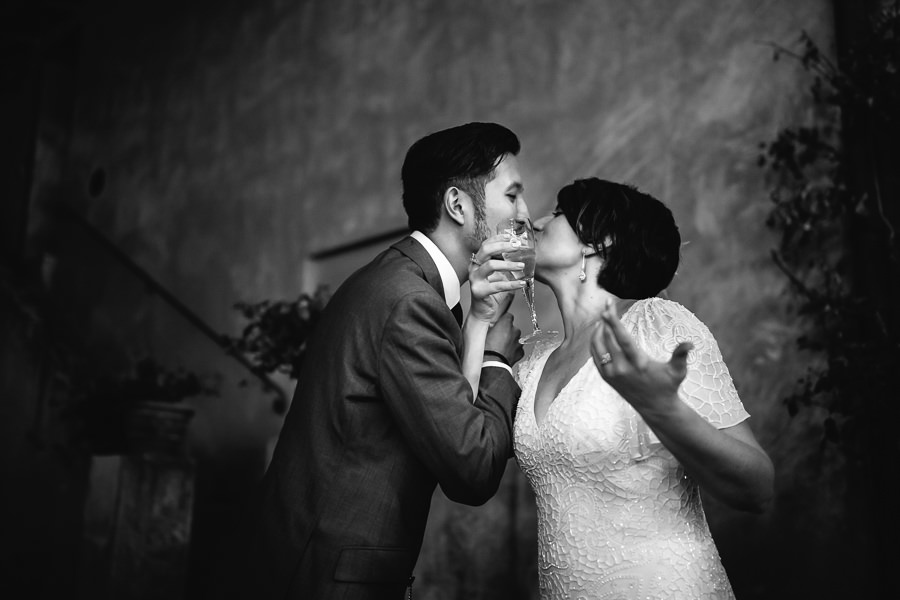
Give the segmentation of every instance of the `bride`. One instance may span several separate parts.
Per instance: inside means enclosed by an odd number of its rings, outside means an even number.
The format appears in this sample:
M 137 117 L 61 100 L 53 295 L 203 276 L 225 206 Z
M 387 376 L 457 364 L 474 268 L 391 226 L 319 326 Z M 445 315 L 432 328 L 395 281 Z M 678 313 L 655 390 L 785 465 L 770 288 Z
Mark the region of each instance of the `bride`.
M 560 190 L 554 213 L 537 221 L 537 279 L 552 288 L 565 325 L 561 342 L 539 345 L 517 370 L 522 392 L 514 424 L 516 458 L 534 490 L 538 506 L 540 598 L 544 599 L 591 598 L 734 598 L 730 584 L 709 531 L 700 499 L 700 490 L 739 510 L 763 512 L 772 497 L 774 467 L 747 424 L 748 418 L 714 338 L 706 326 L 681 304 L 657 297 L 675 276 L 681 242 L 672 214 L 660 201 L 631 187 L 593 178 L 576 181 Z

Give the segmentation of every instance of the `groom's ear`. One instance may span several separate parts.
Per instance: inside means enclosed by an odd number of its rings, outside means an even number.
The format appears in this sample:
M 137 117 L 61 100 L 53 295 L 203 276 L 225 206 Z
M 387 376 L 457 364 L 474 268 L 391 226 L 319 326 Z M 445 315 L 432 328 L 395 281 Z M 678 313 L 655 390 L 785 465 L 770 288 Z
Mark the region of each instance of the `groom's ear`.
M 464 227 L 466 220 L 466 213 L 472 211 L 472 205 L 471 200 L 466 193 L 454 186 L 450 186 L 445 192 L 443 198 L 443 209 L 450 219 L 459 225 Z

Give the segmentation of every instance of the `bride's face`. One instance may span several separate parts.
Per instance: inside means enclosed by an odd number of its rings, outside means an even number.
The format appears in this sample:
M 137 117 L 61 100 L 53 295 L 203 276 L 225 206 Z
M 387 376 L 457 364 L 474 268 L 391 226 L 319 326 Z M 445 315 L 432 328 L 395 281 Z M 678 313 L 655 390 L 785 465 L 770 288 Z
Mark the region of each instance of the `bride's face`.
M 565 273 L 569 271 L 580 271 L 581 258 L 583 245 L 579 240 L 560 209 L 556 207 L 552 213 L 534 221 L 536 253 L 536 279 L 543 282 L 559 273 Z

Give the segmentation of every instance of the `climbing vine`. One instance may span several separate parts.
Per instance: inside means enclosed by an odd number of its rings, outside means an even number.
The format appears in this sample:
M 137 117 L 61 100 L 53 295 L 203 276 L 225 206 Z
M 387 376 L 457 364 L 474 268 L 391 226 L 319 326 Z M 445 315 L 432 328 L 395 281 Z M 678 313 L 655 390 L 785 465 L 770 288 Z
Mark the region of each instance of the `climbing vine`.
M 899 415 L 895 381 L 900 373 L 900 251 L 897 238 L 900 197 L 900 9 L 896 2 L 879 10 L 869 24 L 869 30 L 843 51 L 840 60 L 831 60 L 805 32 L 795 47 L 773 46 L 775 60 L 785 57 L 798 61 L 811 76 L 812 119 L 807 123 L 782 129 L 772 141 L 762 144 L 758 163 L 766 170 L 773 205 L 766 224 L 780 234 L 779 246 L 771 252 L 775 262 L 790 281 L 790 291 L 798 317 L 805 320 L 805 333 L 796 341 L 801 349 L 822 358 L 813 362 L 784 403 L 792 416 L 813 406 L 824 410 L 824 438 L 855 458 L 900 448 L 892 431 Z

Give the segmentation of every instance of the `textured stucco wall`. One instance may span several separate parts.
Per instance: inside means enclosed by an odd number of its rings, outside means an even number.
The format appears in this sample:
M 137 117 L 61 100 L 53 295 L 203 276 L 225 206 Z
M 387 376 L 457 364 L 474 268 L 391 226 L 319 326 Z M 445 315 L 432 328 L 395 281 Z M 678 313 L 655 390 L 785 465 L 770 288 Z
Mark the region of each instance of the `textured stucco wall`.
M 68 163 L 69 199 L 87 218 L 220 332 L 234 333 L 239 325 L 233 301 L 291 297 L 302 291 L 304 260 L 310 252 L 403 226 L 398 171 L 406 148 L 424 133 L 469 120 L 495 120 L 515 129 L 523 142 L 522 163 L 533 215 L 551 209 L 556 189 L 577 177 L 592 175 L 634 183 L 670 204 L 688 243 L 670 295 L 693 310 L 715 333 L 749 412 L 753 429 L 778 463 L 780 496 L 790 503 L 761 518 L 738 515 L 711 503 L 709 515 L 736 587 L 748 597 L 790 597 L 796 581 L 813 573 L 816 560 L 800 558 L 799 578 L 781 561 L 790 555 L 813 556 L 804 538 L 833 516 L 835 501 L 814 499 L 823 477 L 812 465 L 816 433 L 788 421 L 779 400 L 804 366 L 791 348 L 795 329 L 785 315 L 784 280 L 767 258 L 774 239 L 763 224 L 768 207 L 763 175 L 756 166 L 757 144 L 805 112 L 802 91 L 808 83 L 796 64 L 772 62 L 767 42 L 791 44 L 803 28 L 826 45 L 832 43 L 831 10 L 828 0 L 756 1 L 549 0 L 361 2 L 330 0 L 241 2 L 234 1 L 99 3 L 86 25 L 74 132 Z M 125 353 L 150 353 L 196 369 L 214 368 L 226 374 L 222 401 L 199 401 L 192 446 L 202 465 L 195 541 L 202 550 L 195 563 L 195 585 L 206 590 L 222 529 L 227 527 L 233 500 L 258 473 L 280 421 L 259 389 L 236 385 L 246 374 L 163 304 L 101 259 L 88 265 L 69 259 L 58 266 L 92 339 Z M 533 593 L 533 508 L 526 485 L 512 466 L 499 498 L 475 512 L 446 504 L 439 496 L 418 571 L 421 598 L 524 597 Z M 84 191 L 91 172 L 102 167 L 109 183 L 97 198 Z M 554 324 L 552 298 L 543 293 L 540 308 L 547 324 Z M 812 502 L 811 517 L 795 526 L 803 502 Z M 785 551 L 765 555 L 775 540 Z

